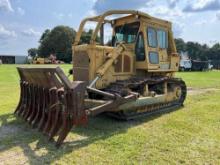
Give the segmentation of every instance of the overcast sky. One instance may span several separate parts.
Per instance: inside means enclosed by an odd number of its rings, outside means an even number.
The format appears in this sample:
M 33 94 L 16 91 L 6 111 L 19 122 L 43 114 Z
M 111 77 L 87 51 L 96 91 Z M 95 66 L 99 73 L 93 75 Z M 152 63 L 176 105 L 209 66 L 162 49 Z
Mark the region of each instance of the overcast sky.
M 68 0 L 0 0 L 0 54 L 14 54 L 27 55 L 27 49 L 38 46 L 38 41 L 43 31 L 47 28 L 52 28 L 57 25 L 67 25 L 72 27 L 77 30 L 80 22 L 84 17 L 98 14 L 110 9 L 131 9 L 144 11 L 154 16 L 166 19 L 173 22 L 173 29 L 175 37 L 180 37 L 187 41 L 196 41 L 210 45 L 220 41 L 220 0 L 141 0 Z

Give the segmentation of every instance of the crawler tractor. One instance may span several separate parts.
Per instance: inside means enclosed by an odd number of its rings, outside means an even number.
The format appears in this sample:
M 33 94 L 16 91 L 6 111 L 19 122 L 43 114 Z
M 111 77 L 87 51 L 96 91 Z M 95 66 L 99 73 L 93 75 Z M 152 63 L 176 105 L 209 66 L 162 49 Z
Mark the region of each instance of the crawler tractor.
M 56 139 L 56 145 L 60 146 L 70 131 L 73 126 L 86 124 L 89 116 L 95 116 L 102 113 L 105 113 L 119 119 L 129 120 L 137 117 L 176 109 L 182 106 L 186 96 L 186 86 L 183 80 L 174 77 L 174 73 L 179 70 L 179 62 L 180 58 L 176 50 L 172 31 L 171 22 L 159 19 L 142 12 L 130 10 L 115 10 L 108 11 L 101 15 L 84 19 L 81 23 L 72 47 L 73 53 L 73 67 L 72 72 L 74 81 L 70 81 L 64 73 L 59 67 L 47 68 L 37 67 L 18 67 L 17 69 L 20 76 L 20 101 L 15 111 L 16 115 L 21 117 L 33 127 L 38 129 L 48 136 L 49 140 Z M 96 26 L 88 44 L 82 43 L 81 37 L 87 22 L 95 22 Z M 109 30 L 105 30 L 106 25 L 112 29 L 111 35 L 111 39 L 107 40 L 105 36 L 109 34 Z

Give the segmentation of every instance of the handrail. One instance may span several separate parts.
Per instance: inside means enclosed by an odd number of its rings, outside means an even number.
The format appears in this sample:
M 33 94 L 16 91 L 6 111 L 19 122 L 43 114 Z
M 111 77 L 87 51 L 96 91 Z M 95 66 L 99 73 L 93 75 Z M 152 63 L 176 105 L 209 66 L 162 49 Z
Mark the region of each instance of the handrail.
M 92 35 L 91 38 L 90 42 L 91 44 L 95 43 L 96 38 L 97 34 L 101 27 L 103 22 L 108 22 L 111 20 L 105 20 L 106 17 L 111 15 L 118 14 L 124 14 L 139 15 L 149 18 L 151 18 L 151 16 L 145 13 L 139 11 L 133 10 L 110 10 L 101 15 L 92 17 L 86 18 L 81 22 L 79 29 L 76 35 L 75 42 L 74 40 L 74 45 L 78 45 L 79 42 L 83 31 L 84 25 L 85 27 L 86 22 L 90 21 L 94 21 L 99 23 L 96 26 L 95 30 Z

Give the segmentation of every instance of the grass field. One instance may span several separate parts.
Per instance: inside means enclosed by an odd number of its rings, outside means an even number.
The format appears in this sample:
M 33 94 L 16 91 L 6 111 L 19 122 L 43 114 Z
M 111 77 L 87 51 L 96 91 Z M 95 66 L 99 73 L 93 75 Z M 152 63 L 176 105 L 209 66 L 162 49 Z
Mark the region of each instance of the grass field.
M 208 72 L 191 72 L 177 73 L 177 77 L 182 77 L 193 92 L 187 96 L 184 107 L 177 111 L 161 115 L 161 114 L 126 122 L 118 121 L 104 116 L 100 116 L 90 119 L 87 126 L 73 129 L 66 140 L 65 144 L 57 151 L 53 143 L 48 143 L 47 139 L 40 133 L 30 128 L 29 125 L 18 119 L 12 115 L 18 101 L 19 94 L 18 77 L 15 65 L 0 65 L 0 164 L 97 164 L 220 164 L 220 72 L 216 71 Z M 66 74 L 71 65 L 61 65 Z

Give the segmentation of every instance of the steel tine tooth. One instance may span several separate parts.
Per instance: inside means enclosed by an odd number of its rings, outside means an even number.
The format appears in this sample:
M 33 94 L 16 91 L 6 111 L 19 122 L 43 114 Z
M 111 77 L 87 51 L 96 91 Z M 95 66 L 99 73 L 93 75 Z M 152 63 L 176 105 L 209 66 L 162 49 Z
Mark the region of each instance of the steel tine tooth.
M 65 124 L 66 123 L 65 125 L 67 126 L 63 128 L 62 131 L 61 131 L 56 143 L 56 147 L 59 147 L 63 142 L 67 136 L 68 134 L 71 130 L 73 125 L 72 124 L 69 118 L 66 118 Z
M 25 105 L 21 114 L 20 113 L 20 117 L 24 118 L 24 116 L 28 109 L 29 101 L 29 83 L 27 83 L 26 86 L 26 92 Z
M 54 98 L 56 93 L 56 89 L 52 89 L 50 93 L 50 103 L 48 109 L 48 118 L 44 129 L 44 133 L 45 135 L 49 135 L 49 131 L 51 127 L 53 120 L 53 108 L 50 108 L 53 106 L 54 102 Z
M 18 113 L 18 116 L 22 116 L 21 115 L 26 106 L 27 94 L 27 82 L 25 82 L 24 85 L 24 94 L 22 106 Z
M 50 133 L 54 126 L 56 126 L 56 115 L 58 115 L 57 112 L 57 106 L 59 103 L 58 97 L 58 93 L 57 89 L 56 89 L 53 94 L 53 102 L 50 108 L 51 113 L 52 115 L 51 114 L 52 118 L 51 116 L 51 121 L 50 125 L 48 129 L 48 134 L 50 140 Z
M 49 89 L 48 93 L 48 97 L 47 110 L 47 117 L 43 125 L 42 132 L 43 130 L 43 134 L 46 134 L 46 131 L 49 123 L 51 119 L 50 120 L 51 116 L 50 111 L 49 109 L 51 105 L 52 99 L 51 94 L 52 96 L 52 89 Z
M 42 112 L 42 116 L 39 123 L 38 128 L 39 132 L 40 131 L 42 130 L 46 120 L 47 116 L 47 111 L 46 113 L 47 109 L 49 100 L 49 93 L 48 95 L 49 90 L 45 88 L 44 87 L 43 92 L 42 101 L 43 99 L 42 105 L 43 103 Z
M 21 97 L 21 103 L 16 112 L 15 112 L 17 116 L 18 116 L 18 115 L 20 112 L 24 103 L 24 92 L 25 94 L 24 89 L 24 81 L 22 81 L 20 85 L 21 85 L 21 89 L 20 93 Z
M 38 126 L 43 115 L 44 103 L 44 96 L 43 98 L 44 92 L 44 88 L 42 87 L 40 91 L 40 101 L 41 99 L 40 103 L 40 107 L 38 117 L 36 122 L 38 123 L 36 123 Z
M 41 111 L 42 109 L 41 110 L 42 106 L 42 87 L 39 87 L 38 90 L 38 100 L 36 112 L 35 118 L 33 120 L 31 124 L 32 128 L 35 128 L 37 125 L 39 121 L 40 117 L 42 113 Z
M 23 114 L 22 115 L 23 119 L 25 120 L 26 117 L 31 108 L 31 90 L 32 86 L 30 83 L 28 86 L 28 93 L 27 106 Z
M 22 95 L 21 106 L 19 108 L 16 113 L 17 116 L 19 116 L 19 114 L 20 114 L 25 103 L 25 83 L 23 80 L 22 85 L 22 93 L 21 91 Z
M 16 109 L 15 108 L 14 114 L 17 114 L 22 105 L 23 97 L 23 81 L 20 80 L 20 95 L 19 102 Z
M 60 123 L 59 127 L 57 131 L 57 134 L 59 137 L 60 133 L 61 133 L 66 121 L 65 121 L 67 113 L 66 115 L 67 111 L 66 112 L 67 107 L 67 103 L 66 99 L 67 95 L 65 91 L 63 91 L 62 96 L 60 99 L 61 101 L 61 111 L 59 119 L 60 119 Z
M 57 104 L 54 108 L 54 118 L 52 126 L 49 132 L 49 140 L 53 140 L 52 139 L 55 135 L 57 132 L 59 128 L 59 123 L 60 119 L 59 119 L 60 117 L 61 107 L 60 103 L 61 105 L 61 100 L 60 100 L 62 93 L 62 91 L 58 90 L 57 89 L 55 100 L 56 98 L 56 104 Z
M 19 116 L 21 115 L 24 105 L 25 107 L 25 96 L 26 92 L 25 85 L 26 87 L 26 82 L 23 82 L 23 90 L 22 94 L 23 92 L 22 104 L 18 112 L 17 111 L 17 116 L 21 117 Z
M 44 134 L 47 135 L 49 134 L 49 131 L 51 127 L 52 117 L 53 119 L 53 113 L 51 109 L 51 107 L 54 103 L 54 96 L 56 92 L 56 90 L 57 89 L 53 88 L 51 89 L 50 89 L 49 93 L 50 103 L 48 109 L 48 117 L 44 128 L 43 131 Z
M 84 98 L 85 97 L 81 96 L 82 94 L 82 93 L 72 90 L 68 90 L 66 95 L 65 100 L 66 107 L 63 119 L 63 124 L 61 130 L 59 134 L 58 141 L 57 139 L 56 146 L 58 147 L 62 144 L 68 134 L 71 130 L 73 126 L 79 123 L 81 118 L 79 111 L 81 111 L 83 107 L 82 108 L 83 104 L 82 105 L 83 100 L 80 100 Z
M 65 98 L 64 94 L 64 90 L 65 89 L 61 88 L 58 94 L 59 101 L 60 101 L 59 116 L 58 115 L 59 118 L 58 119 L 60 124 L 62 121 L 62 114 L 65 109 L 64 100 L 64 96 Z M 56 131 L 56 135 L 58 133 L 61 127 L 61 123 L 60 125 L 59 123 Z
M 31 114 L 28 119 L 28 122 L 30 125 L 33 120 L 35 116 L 37 106 L 38 92 L 38 86 L 35 86 L 34 91 L 34 100 Z
M 26 117 L 26 121 L 29 122 L 31 116 L 35 108 L 35 101 L 36 89 L 35 91 L 36 86 L 34 85 L 32 85 L 31 92 L 31 105 L 29 111 L 29 112 Z
M 61 118 L 62 118 L 61 122 L 61 126 L 58 132 L 58 138 L 56 143 L 57 147 L 62 143 L 62 141 L 61 137 L 63 133 L 63 131 L 65 128 L 67 124 L 67 116 L 66 118 L 67 114 L 67 93 L 65 89 L 63 98 L 62 103 L 63 101 L 62 109 Z
M 68 134 L 72 127 L 72 123 L 70 121 L 69 110 L 69 91 L 67 91 L 65 95 L 64 102 L 66 106 L 65 111 L 62 116 L 63 116 L 63 120 L 61 129 L 60 130 L 58 138 L 56 143 L 56 147 L 59 147 L 63 142 Z
M 27 117 L 31 110 L 32 104 L 32 89 L 33 85 L 30 85 L 29 88 L 29 96 L 28 107 L 23 117 L 26 122 Z
M 33 104 L 33 85 L 34 84 L 30 85 L 30 90 L 29 88 L 30 92 L 29 98 L 30 96 L 29 100 L 30 99 L 28 107 L 28 111 L 27 112 L 24 116 L 25 121 L 27 121 L 27 119 L 31 113 Z

